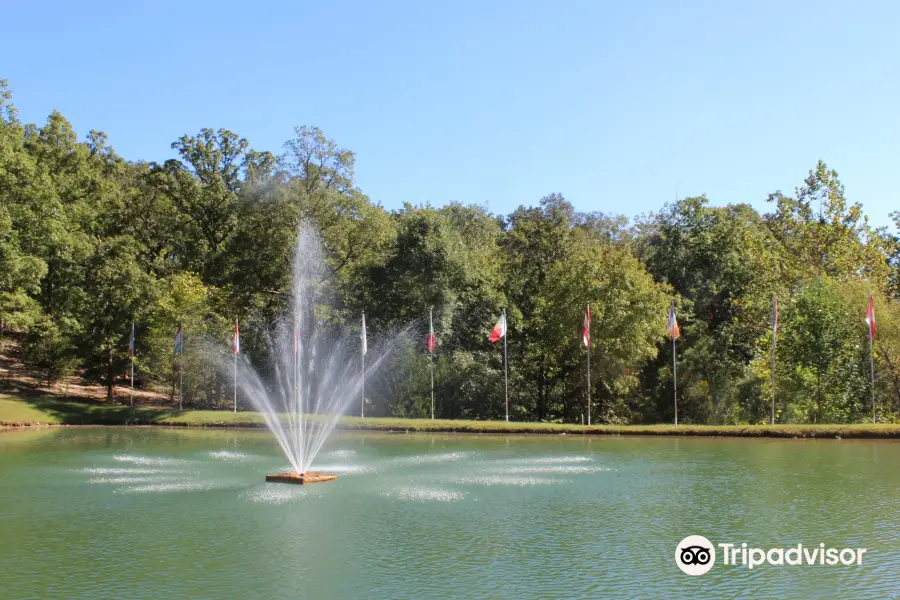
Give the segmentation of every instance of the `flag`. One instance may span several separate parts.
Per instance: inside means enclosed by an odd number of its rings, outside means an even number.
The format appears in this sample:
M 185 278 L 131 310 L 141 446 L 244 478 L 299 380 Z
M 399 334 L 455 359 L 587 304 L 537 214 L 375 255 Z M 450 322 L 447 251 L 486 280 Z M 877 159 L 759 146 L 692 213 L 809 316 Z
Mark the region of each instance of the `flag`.
M 135 325 L 133 321 L 132 325 L 129 344 L 129 349 L 128 353 L 129 357 L 134 357 L 135 347 Z
M 238 319 L 235 319 L 234 328 L 233 348 L 233 352 L 235 356 L 240 354 L 240 336 L 239 332 Z
M 773 337 L 777 336 L 778 322 L 778 303 L 777 296 L 773 295 L 772 310 L 772 329 Z
M 367 338 L 365 316 L 363 312 L 362 314 L 361 342 L 361 350 L 363 355 L 367 354 Z
M 672 301 L 669 308 L 668 315 L 668 322 L 667 329 L 670 336 L 672 337 L 673 341 L 678 339 L 680 336 L 680 331 L 678 323 L 676 318 L 674 301 Z
M 876 332 L 876 325 L 874 301 L 874 297 L 870 292 L 868 300 L 868 307 L 865 320 L 869 327 L 870 335 L 870 339 L 874 341 Z
M 177 355 L 183 353 L 183 329 L 179 326 L 176 333 L 173 351 L 173 355 Z
M 489 341 L 493 344 L 505 336 L 507 327 L 506 325 L 505 312 L 500 315 L 501 316 L 497 323 L 494 327 L 489 337 Z
M 583 326 L 583 332 L 582 336 L 583 340 L 583 343 L 586 348 L 590 348 L 590 332 L 591 318 L 589 305 L 587 305 Z
M 427 349 L 429 353 L 433 353 L 435 346 L 436 340 L 434 332 L 432 317 L 430 312 L 429 319 L 429 333 L 427 339 Z

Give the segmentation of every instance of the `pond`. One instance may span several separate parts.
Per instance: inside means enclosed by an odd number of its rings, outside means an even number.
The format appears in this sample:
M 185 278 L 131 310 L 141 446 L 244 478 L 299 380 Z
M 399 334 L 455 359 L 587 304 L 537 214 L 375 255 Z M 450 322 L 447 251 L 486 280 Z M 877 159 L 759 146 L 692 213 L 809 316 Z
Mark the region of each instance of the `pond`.
M 892 597 L 900 588 L 900 444 L 887 441 L 827 440 L 822 441 L 560 436 L 492 436 L 361 433 L 335 433 L 316 460 L 315 469 L 340 475 L 338 481 L 305 486 L 265 483 L 263 476 L 289 468 L 270 434 L 259 431 L 140 428 L 89 428 L 0 432 L 0 598 L 497 598 Z M 723 565 L 721 556 L 708 573 L 695 578 L 681 572 L 674 560 L 679 541 L 691 534 L 738 546 L 867 548 L 861 565 Z

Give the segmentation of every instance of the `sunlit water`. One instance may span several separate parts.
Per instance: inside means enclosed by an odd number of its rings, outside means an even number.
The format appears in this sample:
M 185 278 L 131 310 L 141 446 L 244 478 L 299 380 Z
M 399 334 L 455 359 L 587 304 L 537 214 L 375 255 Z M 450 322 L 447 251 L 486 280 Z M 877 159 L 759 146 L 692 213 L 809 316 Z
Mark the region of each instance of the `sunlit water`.
M 0 598 L 328 598 L 762 598 L 895 597 L 900 586 L 900 447 L 894 442 L 682 439 L 549 436 L 512 437 L 386 434 L 335 434 L 318 455 L 312 468 L 340 475 L 336 482 L 305 486 L 264 483 L 264 475 L 289 466 L 275 441 L 263 432 L 161 430 L 112 428 L 0 433 Z M 674 563 L 675 545 L 689 534 L 701 534 L 714 541 L 769 547 L 820 544 L 868 548 L 863 566 L 742 567 L 715 566 L 708 574 L 693 578 L 681 573 Z

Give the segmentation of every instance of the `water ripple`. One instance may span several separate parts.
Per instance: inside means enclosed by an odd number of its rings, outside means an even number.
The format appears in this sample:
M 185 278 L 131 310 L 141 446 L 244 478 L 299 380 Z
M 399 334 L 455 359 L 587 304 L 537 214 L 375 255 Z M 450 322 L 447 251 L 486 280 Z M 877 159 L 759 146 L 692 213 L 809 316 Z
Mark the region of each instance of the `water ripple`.
M 540 456 L 538 457 L 533 457 L 517 458 L 509 460 L 510 463 L 523 464 L 561 464 L 574 463 L 591 462 L 593 459 L 587 456 Z
M 321 492 L 311 491 L 307 486 L 282 484 L 280 485 L 270 485 L 254 489 L 252 491 L 244 492 L 241 497 L 257 504 L 271 504 L 276 505 L 288 503 L 300 499 L 314 497 L 321 497 Z
M 406 487 L 393 492 L 384 492 L 382 495 L 395 497 L 404 500 L 422 502 L 434 501 L 447 502 L 451 502 L 461 500 L 465 498 L 466 494 L 460 491 L 436 488 L 414 487 Z
M 567 480 L 542 477 L 532 477 L 524 476 L 520 477 L 499 475 L 501 476 L 490 476 L 468 477 L 457 479 L 456 482 L 462 484 L 491 486 L 496 485 L 525 486 L 548 485 L 567 483 Z
M 161 469 L 132 468 L 85 468 L 78 470 L 81 472 L 99 475 L 145 475 L 162 473 L 166 472 Z
M 600 467 L 565 465 L 544 465 L 542 466 L 512 467 L 506 468 L 497 468 L 496 471 L 501 472 L 515 474 L 533 473 L 562 474 L 593 473 L 614 471 L 614 469 L 607 467 Z
M 249 457 L 247 454 L 239 452 L 223 450 L 210 452 L 209 451 L 208 456 L 216 459 L 228 461 L 240 461 L 245 460 Z
M 423 454 L 400 458 L 396 460 L 397 463 L 404 464 L 423 464 L 458 461 L 468 458 L 472 454 L 467 452 L 450 452 L 434 454 Z
M 157 482 L 162 483 L 168 481 L 177 480 L 181 479 L 179 477 L 169 476 L 123 476 L 119 477 L 93 478 L 88 480 L 88 483 L 93 484 L 123 484 L 144 483 Z
M 151 493 L 174 492 L 203 491 L 207 491 L 217 487 L 222 487 L 214 482 L 209 481 L 189 482 L 184 480 L 179 482 L 163 482 L 146 485 L 126 487 L 115 490 L 115 493 Z
M 178 458 L 150 457 L 131 455 L 114 455 L 113 459 L 120 462 L 125 462 L 135 464 L 151 466 L 183 465 L 188 461 Z

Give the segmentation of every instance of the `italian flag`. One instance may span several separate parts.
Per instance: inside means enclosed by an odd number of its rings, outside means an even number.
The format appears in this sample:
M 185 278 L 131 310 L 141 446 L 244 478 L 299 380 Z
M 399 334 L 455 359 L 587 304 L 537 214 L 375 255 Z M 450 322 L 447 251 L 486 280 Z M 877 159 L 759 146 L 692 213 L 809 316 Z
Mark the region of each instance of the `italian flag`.
M 429 319 L 429 333 L 427 339 L 427 350 L 429 353 L 433 353 L 435 348 L 436 341 L 431 313 L 430 312 Z
M 875 340 L 876 328 L 875 309 L 874 302 L 874 297 L 870 292 L 868 299 L 868 306 L 865 320 L 869 327 L 870 337 L 871 340 Z
M 591 318 L 589 305 L 587 305 L 586 310 L 583 326 L 583 343 L 586 348 L 590 348 L 590 332 Z
M 495 343 L 505 336 L 507 328 L 506 325 L 505 313 L 503 313 L 491 332 L 489 339 L 490 343 Z

